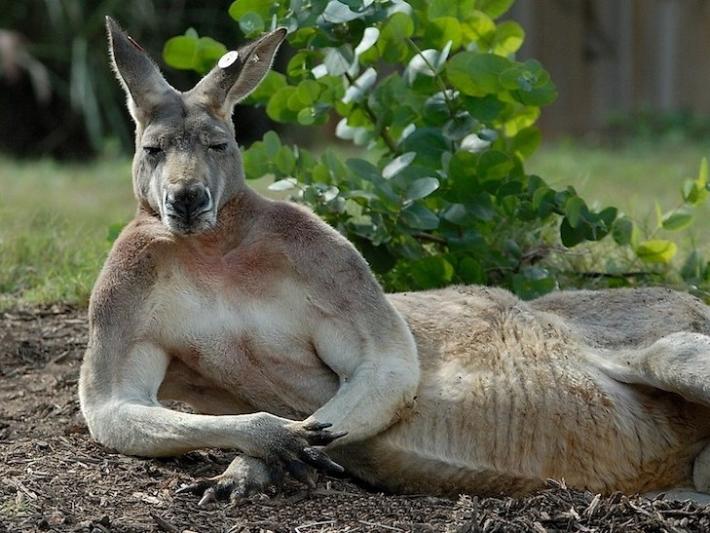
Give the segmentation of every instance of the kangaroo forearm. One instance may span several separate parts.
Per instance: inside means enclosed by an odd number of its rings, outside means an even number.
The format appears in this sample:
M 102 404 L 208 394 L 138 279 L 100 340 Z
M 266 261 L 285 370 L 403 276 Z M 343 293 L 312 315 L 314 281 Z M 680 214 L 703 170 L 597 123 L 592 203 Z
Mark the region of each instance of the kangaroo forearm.
M 357 374 L 352 380 L 342 385 L 335 396 L 313 414 L 308 420 L 333 423 L 333 432 L 348 432 L 347 436 L 338 440 L 337 444 L 357 441 L 371 437 L 383 431 L 400 419 L 404 412 L 412 407 L 419 380 L 418 368 L 379 369 L 375 368 L 369 371 Z
M 101 443 L 126 454 L 144 456 L 163 456 L 180 454 L 195 449 L 208 447 L 221 448 L 234 448 L 247 451 L 257 446 L 255 431 L 258 424 L 258 414 L 227 416 L 216 416 L 189 414 L 171 410 L 161 406 L 126 402 L 115 402 L 98 408 L 87 420 L 92 435 Z

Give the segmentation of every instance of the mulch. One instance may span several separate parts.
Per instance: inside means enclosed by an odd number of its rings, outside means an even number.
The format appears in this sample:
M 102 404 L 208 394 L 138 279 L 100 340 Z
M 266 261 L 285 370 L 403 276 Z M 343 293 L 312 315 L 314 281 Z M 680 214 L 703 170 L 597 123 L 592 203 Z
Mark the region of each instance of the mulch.
M 0 532 L 47 531 L 102 533 L 151 531 L 173 533 L 206 532 L 244 533 L 249 532 L 339 533 L 370 532 L 551 532 L 555 531 L 652 532 L 710 531 L 710 508 L 687 502 L 653 500 L 616 494 L 606 497 L 567 488 L 563 483 L 551 482 L 546 489 L 525 498 L 480 498 L 466 495 L 454 500 L 421 495 L 408 496 L 377 494 L 346 480 L 322 477 L 313 491 L 289 482 L 281 490 L 199 508 L 195 496 L 174 494 L 177 488 L 195 479 L 220 473 L 234 456 L 229 451 L 205 450 L 170 459 L 143 459 L 123 456 L 102 447 L 91 440 L 80 413 L 76 391 L 79 367 L 86 341 L 86 323 L 84 312 L 65 305 L 0 312 Z

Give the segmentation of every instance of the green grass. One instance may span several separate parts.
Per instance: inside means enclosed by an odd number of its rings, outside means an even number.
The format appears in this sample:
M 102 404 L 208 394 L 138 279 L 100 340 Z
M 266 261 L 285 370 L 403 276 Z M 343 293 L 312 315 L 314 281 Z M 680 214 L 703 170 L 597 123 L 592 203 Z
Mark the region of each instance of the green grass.
M 46 303 L 58 301 L 86 302 L 93 282 L 110 246 L 107 233 L 110 225 L 129 221 L 136 207 L 131 190 L 130 163 L 126 158 L 118 160 L 102 160 L 87 165 L 73 164 L 62 164 L 47 160 L 18 162 L 6 159 L 0 160 L 0 298 L 0 304 L 19 298 L 30 303 Z
M 103 159 L 87 164 L 62 164 L 47 160 L 21 162 L 0 158 L 0 307 L 19 303 L 48 303 L 60 301 L 85 304 L 96 276 L 111 246 L 108 236 L 110 226 L 129 221 L 135 209 L 130 176 L 130 162 L 127 158 Z M 544 147 L 528 164 L 529 171 L 540 175 L 557 187 L 573 185 L 589 203 L 616 206 L 637 220 L 653 223 L 655 200 L 666 210 L 679 204 L 682 180 L 696 172 L 700 159 L 710 153 L 710 146 L 690 145 L 637 145 L 618 149 L 596 148 L 574 143 L 562 143 Z M 687 251 L 693 247 L 710 248 L 710 232 L 706 231 L 710 208 L 704 205 L 699 212 L 698 222 L 680 242 Z M 263 191 L 266 183 L 258 183 L 257 187 Z
M 678 207 L 681 202 L 681 189 L 684 179 L 696 176 L 702 157 L 710 157 L 710 145 L 669 143 L 665 144 L 632 144 L 614 149 L 593 147 L 572 142 L 563 142 L 547 146 L 534 155 L 527 164 L 527 172 L 539 174 L 553 187 L 574 186 L 582 198 L 596 207 L 615 206 L 635 220 L 652 230 L 656 223 L 655 202 L 665 211 Z M 710 205 L 706 204 L 697 209 L 697 223 L 683 234 L 688 246 L 694 238 L 700 247 L 707 248 L 710 243 L 710 221 Z

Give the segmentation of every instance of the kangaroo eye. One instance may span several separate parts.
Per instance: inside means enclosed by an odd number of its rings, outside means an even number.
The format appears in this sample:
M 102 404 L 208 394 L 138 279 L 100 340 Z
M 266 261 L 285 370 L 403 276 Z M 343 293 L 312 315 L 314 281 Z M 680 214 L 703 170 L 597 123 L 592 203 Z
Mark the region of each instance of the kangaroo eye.
M 157 155 L 162 152 L 162 148 L 155 146 L 144 146 L 143 148 L 146 154 L 151 155 Z
M 225 143 L 218 143 L 220 144 L 215 144 L 209 145 L 209 149 L 212 150 L 219 152 L 224 152 L 227 148 L 227 144 Z

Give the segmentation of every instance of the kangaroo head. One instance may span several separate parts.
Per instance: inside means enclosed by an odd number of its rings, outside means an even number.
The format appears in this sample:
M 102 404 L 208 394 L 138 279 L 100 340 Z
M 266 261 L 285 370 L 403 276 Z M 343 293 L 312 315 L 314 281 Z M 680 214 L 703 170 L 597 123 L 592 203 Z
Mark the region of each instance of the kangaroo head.
M 166 82 L 156 65 L 139 45 L 119 27 L 115 21 L 107 17 L 109 48 L 113 66 L 127 95 L 128 107 L 136 125 L 135 141 L 136 147 L 133 163 L 133 188 L 138 201 L 157 215 L 172 232 L 179 234 L 201 233 L 215 226 L 220 208 L 245 186 L 241 155 L 234 137 L 234 128 L 231 118 L 234 105 L 255 89 L 269 71 L 275 54 L 287 34 L 284 28 L 277 29 L 235 51 L 226 53 L 214 68 L 191 90 L 181 93 Z

